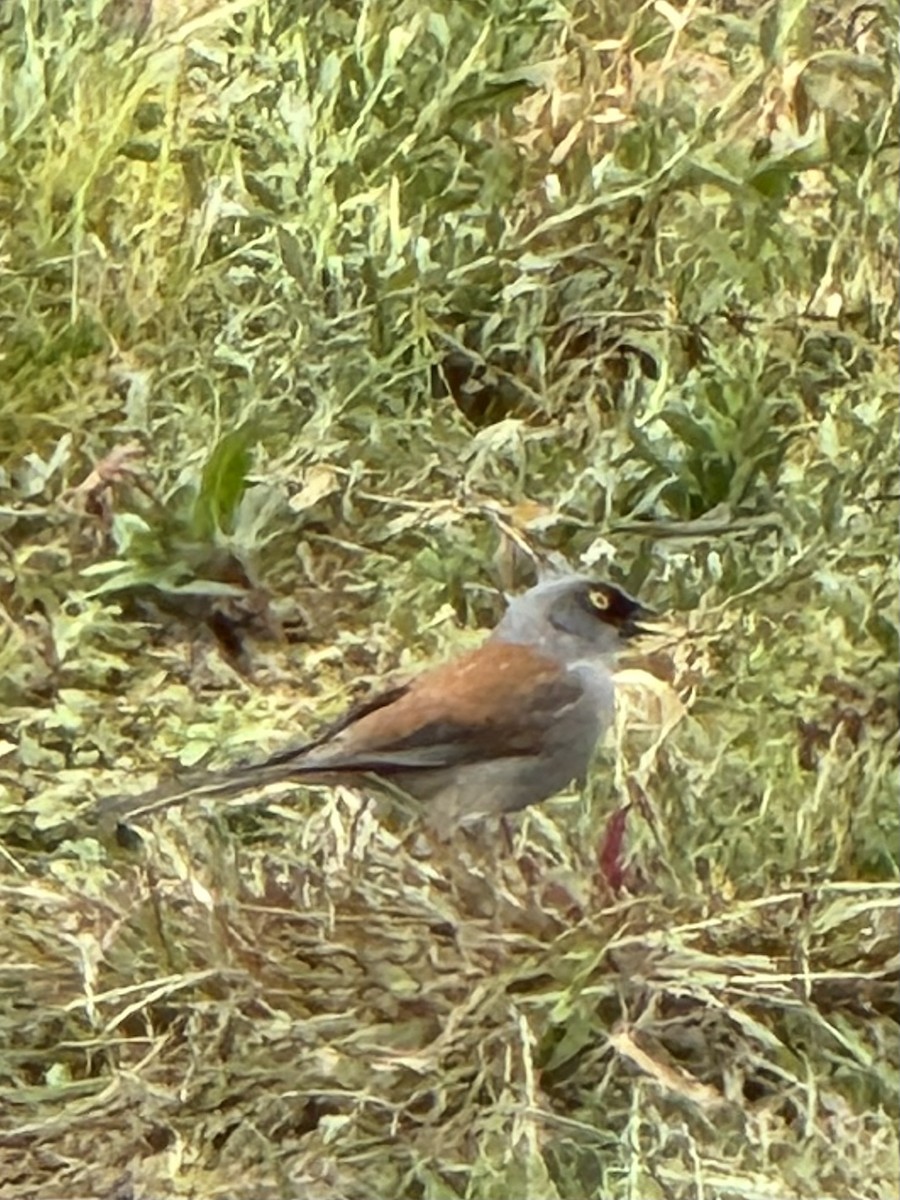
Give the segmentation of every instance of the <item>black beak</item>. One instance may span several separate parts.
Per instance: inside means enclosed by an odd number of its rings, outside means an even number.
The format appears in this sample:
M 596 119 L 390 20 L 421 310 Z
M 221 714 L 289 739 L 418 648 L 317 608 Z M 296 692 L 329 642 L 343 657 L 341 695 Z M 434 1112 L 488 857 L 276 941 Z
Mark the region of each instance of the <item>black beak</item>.
M 636 603 L 624 622 L 619 627 L 621 636 L 627 639 L 646 635 L 655 632 L 654 626 L 660 621 L 659 614 L 653 610 Z M 650 622 L 649 626 L 642 624 L 642 622 Z

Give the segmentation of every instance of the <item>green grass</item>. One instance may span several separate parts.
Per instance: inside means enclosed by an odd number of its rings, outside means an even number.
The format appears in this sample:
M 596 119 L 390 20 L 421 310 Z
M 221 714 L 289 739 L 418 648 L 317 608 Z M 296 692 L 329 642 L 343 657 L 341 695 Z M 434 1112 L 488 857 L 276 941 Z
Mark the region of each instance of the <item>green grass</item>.
M 553 3 L 106 3 L 17 5 L 0 37 L 0 902 L 0 1196 L 550 1198 L 874 1200 L 896 1195 L 898 1094 L 897 89 L 891 14 L 852 6 Z M 313 730 L 377 680 L 469 646 L 499 613 L 498 590 L 528 586 L 536 558 L 619 580 L 670 617 L 670 634 L 623 665 L 618 722 L 584 794 L 563 796 L 523 816 L 509 845 L 493 826 L 435 847 L 411 824 L 351 793 L 311 791 L 174 812 L 144 824 L 126 846 L 96 831 L 92 801 L 183 769 L 253 757 Z M 626 807 L 621 889 L 609 885 L 617 822 Z

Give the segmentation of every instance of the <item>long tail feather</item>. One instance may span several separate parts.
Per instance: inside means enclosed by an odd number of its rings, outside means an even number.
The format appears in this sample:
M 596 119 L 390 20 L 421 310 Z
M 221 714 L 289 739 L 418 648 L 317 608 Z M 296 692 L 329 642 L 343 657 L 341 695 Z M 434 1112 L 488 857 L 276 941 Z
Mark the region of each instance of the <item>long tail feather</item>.
M 219 772 L 204 772 L 178 778 L 151 790 L 137 795 L 120 794 L 99 799 L 96 810 L 101 823 L 105 824 L 133 819 L 185 803 L 192 799 L 224 798 L 289 780 L 303 773 L 296 761 L 299 751 L 290 754 L 283 752 L 262 763 L 232 768 Z

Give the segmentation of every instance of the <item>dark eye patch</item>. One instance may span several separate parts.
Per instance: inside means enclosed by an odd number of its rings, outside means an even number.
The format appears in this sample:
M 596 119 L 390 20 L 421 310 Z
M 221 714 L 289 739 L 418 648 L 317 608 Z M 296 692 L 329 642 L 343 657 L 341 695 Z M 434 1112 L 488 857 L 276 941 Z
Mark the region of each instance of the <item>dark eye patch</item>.
M 584 597 L 585 607 L 597 618 L 611 625 L 619 625 L 630 621 L 641 606 L 626 593 L 615 586 L 603 583 L 587 585 Z

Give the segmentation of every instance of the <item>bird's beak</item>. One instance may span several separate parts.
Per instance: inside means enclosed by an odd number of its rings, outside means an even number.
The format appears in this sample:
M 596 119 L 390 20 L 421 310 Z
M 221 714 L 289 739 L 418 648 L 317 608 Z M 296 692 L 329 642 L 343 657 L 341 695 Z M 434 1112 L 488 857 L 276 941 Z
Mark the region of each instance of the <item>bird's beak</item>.
M 663 620 L 656 611 L 638 604 L 620 627 L 620 632 L 623 637 L 630 638 L 643 636 L 658 632 Z

